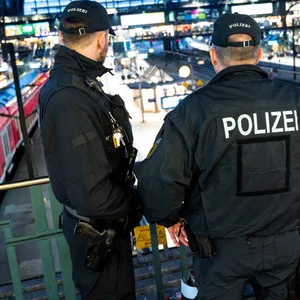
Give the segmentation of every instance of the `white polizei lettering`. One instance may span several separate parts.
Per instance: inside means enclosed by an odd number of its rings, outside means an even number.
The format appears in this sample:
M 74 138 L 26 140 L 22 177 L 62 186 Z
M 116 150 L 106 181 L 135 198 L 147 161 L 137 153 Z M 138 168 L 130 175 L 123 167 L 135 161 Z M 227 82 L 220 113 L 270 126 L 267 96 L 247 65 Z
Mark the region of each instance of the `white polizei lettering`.
M 299 129 L 298 125 L 298 121 L 297 110 L 294 110 L 295 122 L 296 131 L 300 130 Z
M 294 122 L 293 113 L 293 111 L 284 111 L 281 113 L 283 113 L 284 129 L 285 132 L 294 131 L 295 131 L 295 127 L 288 127 L 288 123 L 290 123 Z M 292 115 L 293 116 L 289 118 L 288 115 Z
M 254 134 L 264 134 L 266 133 L 266 129 L 258 129 L 258 124 L 257 113 L 253 113 L 254 125 Z
M 265 112 L 266 127 L 266 133 L 270 133 L 270 125 L 269 112 Z
M 244 115 L 240 115 L 238 119 L 238 128 L 241 134 L 245 136 L 249 135 L 251 133 L 253 126 L 252 120 L 250 116 L 246 114 L 242 114 Z M 247 119 L 248 121 L 248 129 L 246 130 L 243 129 L 242 125 L 242 121 L 243 119 Z
M 250 28 L 251 26 L 251 25 L 243 23 L 236 23 L 229 25 L 229 28 L 232 29 L 232 27 L 245 27 Z
M 236 126 L 236 122 L 234 118 L 230 117 L 227 117 L 222 119 L 224 128 L 225 138 L 228 139 L 229 137 L 229 131 L 230 131 L 234 130 Z M 231 125 L 228 124 L 231 123 Z
M 246 114 L 242 114 L 236 118 L 230 117 L 222 118 L 224 129 L 225 137 L 226 139 L 230 138 L 230 132 L 237 128 L 240 134 L 244 136 L 247 136 L 251 134 L 258 135 L 264 134 L 288 132 L 299 131 L 299 125 L 298 114 L 297 110 L 287 110 L 283 111 L 264 112 L 258 121 L 258 114 L 254 113 L 250 115 Z M 282 116 L 282 120 L 283 126 L 280 128 L 281 118 Z M 263 116 L 265 116 L 265 120 L 263 122 Z
M 272 133 L 274 133 L 283 132 L 283 128 L 277 128 L 279 121 L 281 117 L 281 113 L 283 112 L 279 111 L 276 111 L 278 112 L 271 112 L 271 116 L 275 116 L 276 118 L 273 124 L 272 129 Z
M 67 12 L 77 11 L 78 12 L 87 13 L 88 11 L 84 9 L 78 8 L 72 8 L 67 10 L 69 11 Z

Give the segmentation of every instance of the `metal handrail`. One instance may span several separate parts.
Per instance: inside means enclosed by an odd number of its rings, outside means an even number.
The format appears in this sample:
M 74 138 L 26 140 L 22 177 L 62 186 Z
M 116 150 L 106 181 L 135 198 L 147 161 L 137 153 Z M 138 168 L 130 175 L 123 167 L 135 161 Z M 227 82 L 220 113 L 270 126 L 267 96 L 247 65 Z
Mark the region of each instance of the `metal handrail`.
M 38 185 L 42 185 L 47 184 L 50 182 L 49 177 L 45 177 L 47 176 L 43 177 L 39 177 L 34 179 L 27 180 L 24 180 L 16 181 L 8 183 L 0 184 L 0 191 L 9 190 L 27 187 Z
M 294 74 L 300 75 L 300 72 L 296 72 L 288 70 L 286 70 L 274 67 L 263 67 L 261 66 L 262 69 L 266 69 L 270 71 L 277 72 L 284 72 Z
M 282 64 L 274 62 L 270 62 L 270 64 L 274 64 L 274 66 L 259 66 L 260 68 L 271 71 L 276 72 L 283 72 L 293 74 L 300 75 L 300 72 L 287 70 L 276 67 L 276 65 L 282 65 Z M 190 55 L 179 52 L 165 50 L 164 53 L 167 53 L 184 57 L 192 57 L 192 55 Z M 261 61 L 267 63 L 269 62 L 263 61 Z

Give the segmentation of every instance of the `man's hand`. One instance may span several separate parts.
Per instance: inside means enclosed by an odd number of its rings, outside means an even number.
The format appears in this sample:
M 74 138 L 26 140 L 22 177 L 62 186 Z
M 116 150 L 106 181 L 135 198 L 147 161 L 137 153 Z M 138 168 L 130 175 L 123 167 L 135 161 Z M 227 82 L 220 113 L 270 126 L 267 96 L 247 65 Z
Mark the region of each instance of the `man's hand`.
M 174 225 L 168 228 L 167 229 L 174 244 L 178 247 L 180 246 L 180 242 L 184 245 L 189 247 L 187 235 L 184 228 L 183 224 L 180 222 L 179 222 Z

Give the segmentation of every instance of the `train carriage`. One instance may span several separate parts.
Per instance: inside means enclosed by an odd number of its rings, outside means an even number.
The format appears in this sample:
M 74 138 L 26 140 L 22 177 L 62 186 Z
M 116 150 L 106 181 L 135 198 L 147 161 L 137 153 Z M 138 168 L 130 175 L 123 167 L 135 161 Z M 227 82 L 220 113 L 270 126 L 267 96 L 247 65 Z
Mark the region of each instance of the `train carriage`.
M 0 183 L 5 182 L 6 175 L 10 174 L 13 168 L 17 149 L 19 149 L 23 142 L 22 134 L 19 119 L 18 105 L 16 95 L 15 87 L 14 83 L 10 83 L 5 87 L 0 90 Z M 27 131 L 29 134 L 33 129 L 37 122 L 37 111 L 39 91 L 48 78 L 46 74 L 40 72 L 35 70 L 25 73 L 19 78 L 26 121 Z

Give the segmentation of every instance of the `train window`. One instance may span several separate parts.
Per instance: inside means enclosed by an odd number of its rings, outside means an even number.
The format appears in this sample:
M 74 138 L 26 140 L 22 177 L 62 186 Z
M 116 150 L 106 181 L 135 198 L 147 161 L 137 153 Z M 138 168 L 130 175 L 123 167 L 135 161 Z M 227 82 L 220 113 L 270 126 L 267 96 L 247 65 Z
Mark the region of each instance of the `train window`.
M 5 153 L 6 158 L 8 155 L 9 157 L 10 151 L 9 142 L 7 134 L 7 132 L 5 132 L 3 136 L 3 141 Z
M 15 93 L 16 94 L 14 89 L 9 88 L 9 89 L 4 90 L 3 95 L 7 98 L 9 99 L 15 97 Z
M 14 120 L 15 127 L 18 132 L 19 129 L 19 124 L 17 119 Z
M 13 137 L 12 127 L 11 122 L 8 126 L 8 135 L 10 141 Z

